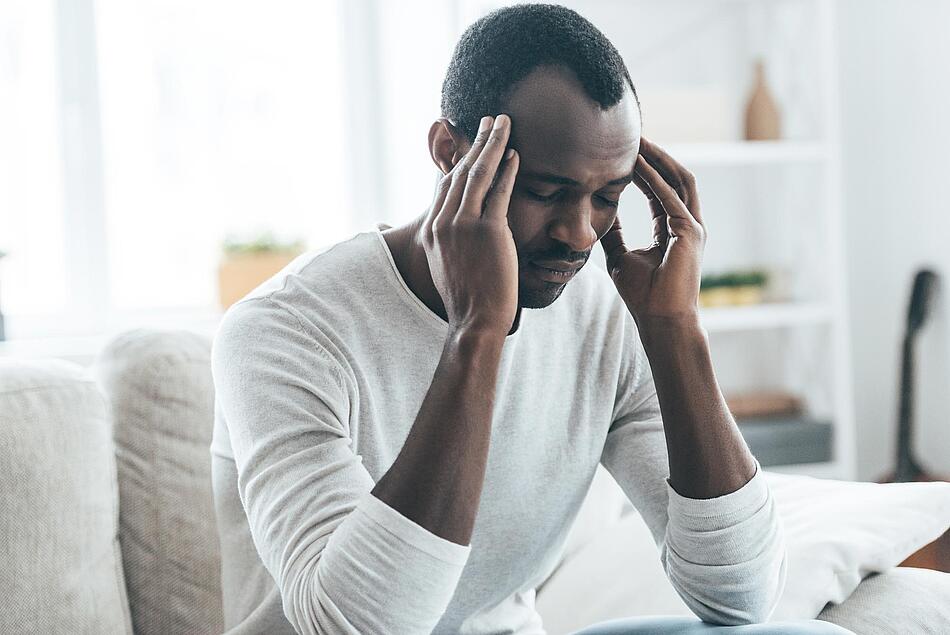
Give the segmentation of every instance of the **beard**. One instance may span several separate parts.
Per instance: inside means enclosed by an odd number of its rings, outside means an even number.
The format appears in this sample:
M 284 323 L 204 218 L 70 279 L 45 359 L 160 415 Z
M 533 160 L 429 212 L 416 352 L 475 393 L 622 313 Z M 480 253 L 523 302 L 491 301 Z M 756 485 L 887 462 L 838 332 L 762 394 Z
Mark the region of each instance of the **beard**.
M 525 254 L 518 252 L 519 266 L 519 278 L 518 301 L 520 307 L 527 309 L 540 309 L 551 305 L 561 294 L 569 282 L 551 282 L 539 280 L 533 277 L 529 270 L 529 262 L 536 260 L 561 260 L 578 263 L 585 264 L 590 255 L 590 251 L 584 254 L 576 253 L 550 253 L 552 252 Z M 526 283 L 526 278 L 531 281 Z
M 567 284 L 568 283 L 547 283 L 553 288 L 545 289 L 526 289 L 523 285 L 519 285 L 518 301 L 521 308 L 530 309 L 539 309 L 544 308 L 550 305 L 560 296 Z

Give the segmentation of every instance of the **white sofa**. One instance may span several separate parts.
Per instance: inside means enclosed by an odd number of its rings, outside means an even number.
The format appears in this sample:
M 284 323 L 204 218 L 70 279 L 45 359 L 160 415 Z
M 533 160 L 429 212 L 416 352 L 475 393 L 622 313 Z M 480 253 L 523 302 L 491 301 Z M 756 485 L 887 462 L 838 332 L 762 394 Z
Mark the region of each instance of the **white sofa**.
M 62 361 L 0 361 L 0 536 L 0 590 L 0 633 L 211 633 L 223 631 L 217 534 L 211 488 L 209 444 L 212 427 L 213 393 L 210 371 L 210 342 L 202 336 L 181 332 L 134 331 L 113 340 L 90 370 Z M 605 472 L 599 472 L 570 538 L 562 564 L 538 592 L 538 605 L 549 633 L 565 633 L 591 618 L 605 619 L 620 614 L 685 613 L 655 576 L 663 576 L 649 532 L 634 528 L 638 518 Z M 810 614 L 861 633 L 950 632 L 950 574 L 916 569 L 894 569 L 885 562 L 845 600 Z M 620 570 L 641 589 L 631 587 L 627 599 L 614 592 L 611 606 L 598 604 L 609 587 L 622 588 L 616 570 L 623 557 L 630 559 Z M 609 543 L 618 536 L 625 540 L 622 558 Z M 606 576 L 592 590 L 592 576 Z M 903 545 L 908 554 L 920 545 Z

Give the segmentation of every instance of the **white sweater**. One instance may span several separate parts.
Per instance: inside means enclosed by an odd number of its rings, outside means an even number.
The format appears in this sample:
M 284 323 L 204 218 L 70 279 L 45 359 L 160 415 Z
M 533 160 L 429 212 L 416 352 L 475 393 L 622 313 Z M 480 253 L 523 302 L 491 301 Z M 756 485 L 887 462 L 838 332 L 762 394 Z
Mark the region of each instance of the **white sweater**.
M 730 624 L 765 621 L 777 602 L 785 581 L 785 544 L 776 508 L 761 470 L 741 489 L 713 499 L 684 498 L 671 488 L 665 437 L 651 372 L 633 320 L 604 270 L 589 262 L 549 308 L 523 311 L 518 331 L 507 336 L 501 358 L 485 482 L 470 546 L 437 537 L 369 493 L 394 461 L 411 428 L 439 361 L 448 326 L 411 292 L 401 277 L 378 226 L 329 248 L 304 255 L 227 312 L 213 346 L 213 369 L 216 392 L 216 420 L 212 447 L 215 500 L 221 540 L 226 625 L 244 632 L 349 633 L 407 635 L 417 633 L 544 633 L 534 605 L 534 590 L 555 567 L 565 539 L 600 462 L 613 475 L 651 530 L 670 581 L 693 611 L 707 621 Z

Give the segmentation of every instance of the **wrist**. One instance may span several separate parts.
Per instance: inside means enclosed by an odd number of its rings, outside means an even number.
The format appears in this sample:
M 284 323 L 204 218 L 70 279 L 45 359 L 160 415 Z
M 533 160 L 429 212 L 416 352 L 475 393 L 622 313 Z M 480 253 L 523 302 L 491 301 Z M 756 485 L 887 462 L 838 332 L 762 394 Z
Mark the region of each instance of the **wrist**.
M 446 340 L 446 346 L 451 346 L 463 349 L 473 349 L 494 348 L 503 346 L 507 334 L 504 330 L 492 325 L 481 325 L 469 324 L 467 325 L 451 325 Z
M 706 341 L 706 332 L 702 325 L 698 312 L 690 312 L 676 315 L 662 315 L 634 317 L 644 347 L 648 352 L 652 349 L 666 349 L 677 346 Z

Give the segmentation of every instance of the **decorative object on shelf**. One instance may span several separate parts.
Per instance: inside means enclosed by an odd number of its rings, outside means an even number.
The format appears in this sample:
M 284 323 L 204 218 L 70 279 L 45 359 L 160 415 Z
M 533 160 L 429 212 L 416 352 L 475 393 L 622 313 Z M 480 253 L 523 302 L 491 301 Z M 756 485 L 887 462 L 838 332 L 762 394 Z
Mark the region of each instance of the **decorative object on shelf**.
M 735 420 L 748 419 L 766 419 L 774 417 L 791 417 L 803 414 L 803 403 L 800 396 L 781 390 L 758 390 L 747 392 L 730 394 L 726 396 L 727 405 Z
M 5 341 L 5 336 L 4 319 L 2 311 L 2 306 L 0 306 L 0 342 Z M 0 261 L 4 258 L 6 254 L 0 250 Z
M 746 106 L 745 115 L 745 140 L 777 140 L 781 138 L 781 116 L 775 101 L 770 92 L 766 83 L 764 61 L 759 57 L 755 63 L 753 88 Z
M 701 288 L 699 296 L 700 305 L 704 307 L 737 306 L 750 305 L 762 303 L 764 298 L 764 288 L 768 281 L 768 275 L 764 270 L 753 270 L 728 272 L 720 275 L 703 275 L 701 282 Z
M 220 307 L 225 310 L 291 262 L 295 257 L 304 251 L 303 241 L 281 242 L 269 233 L 265 233 L 250 241 L 240 241 L 230 237 L 223 244 L 223 257 L 218 269 L 219 297 Z

